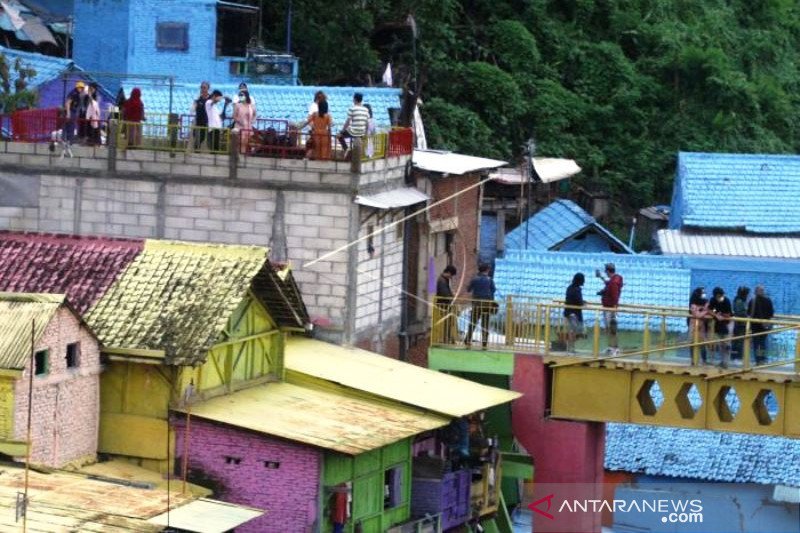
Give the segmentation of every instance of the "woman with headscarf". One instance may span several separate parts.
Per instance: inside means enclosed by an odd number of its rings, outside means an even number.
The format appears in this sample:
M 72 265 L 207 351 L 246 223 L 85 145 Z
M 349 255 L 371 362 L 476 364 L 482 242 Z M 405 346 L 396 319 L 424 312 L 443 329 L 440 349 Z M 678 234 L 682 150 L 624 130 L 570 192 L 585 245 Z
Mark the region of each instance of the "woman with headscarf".
M 331 131 L 333 123 L 332 117 L 328 111 L 328 104 L 326 100 L 322 100 L 318 102 L 317 112 L 316 110 L 303 125 L 301 129 L 307 125 L 311 124 L 310 149 L 306 156 L 316 160 L 329 160 L 331 156 Z
M 709 309 L 709 303 L 707 295 L 703 287 L 697 287 L 692 293 L 690 298 L 689 313 L 689 340 L 691 343 L 698 342 L 704 342 L 707 338 L 707 328 L 708 322 L 712 315 Z M 700 347 L 701 358 L 704 365 L 707 361 L 707 350 L 705 345 Z
M 123 105 L 122 114 L 122 118 L 126 133 L 128 147 L 135 147 L 141 145 L 141 124 L 145 119 L 145 114 L 144 105 L 141 99 L 141 90 L 137 87 L 132 90 L 130 97 Z
M 101 117 L 100 109 L 100 105 L 98 101 L 98 83 L 90 83 L 88 94 L 88 103 L 86 109 L 84 118 L 87 124 L 87 139 L 89 144 L 96 145 L 101 145 L 100 119 Z

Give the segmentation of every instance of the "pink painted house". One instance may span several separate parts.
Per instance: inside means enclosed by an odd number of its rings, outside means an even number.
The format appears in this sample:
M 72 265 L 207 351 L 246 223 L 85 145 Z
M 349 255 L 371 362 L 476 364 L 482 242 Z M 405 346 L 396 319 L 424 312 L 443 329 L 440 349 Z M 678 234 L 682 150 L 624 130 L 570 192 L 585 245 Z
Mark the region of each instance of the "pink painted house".
M 99 378 L 101 370 L 98 341 L 63 295 L 12 293 L 0 293 L 0 454 L 20 459 L 27 455 L 29 396 L 32 400 L 30 432 L 32 446 L 30 454 L 32 463 L 53 467 L 84 464 L 96 460 L 99 416 Z

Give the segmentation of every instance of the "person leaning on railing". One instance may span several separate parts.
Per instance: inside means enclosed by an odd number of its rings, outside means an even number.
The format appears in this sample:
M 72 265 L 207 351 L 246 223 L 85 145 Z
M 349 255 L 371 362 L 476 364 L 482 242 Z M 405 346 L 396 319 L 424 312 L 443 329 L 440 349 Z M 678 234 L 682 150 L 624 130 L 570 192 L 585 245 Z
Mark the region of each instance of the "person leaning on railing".
M 221 143 L 223 131 L 223 123 L 228 105 L 231 103 L 231 99 L 223 96 L 222 91 L 215 90 L 211 93 L 211 97 L 205 103 L 209 129 L 208 136 L 208 142 L 209 150 L 213 152 L 219 152 L 221 149 Z M 224 104 L 221 108 L 218 103 L 224 100 Z
M 601 305 L 606 308 L 603 312 L 608 340 L 607 352 L 612 355 L 616 355 L 619 353 L 617 332 L 618 324 L 616 308 L 618 307 L 623 286 L 623 279 L 621 275 L 617 274 L 613 263 L 607 263 L 604 268 L 606 277 L 597 269 L 594 274 L 604 282 L 604 288 L 597 294 L 601 296 Z
M 706 341 L 707 337 L 708 322 L 713 318 L 709 309 L 709 304 L 705 290 L 702 286 L 695 288 L 690 297 L 689 314 L 688 322 L 689 328 L 689 341 L 692 343 Z M 700 348 L 701 359 L 703 364 L 707 364 L 707 348 L 704 343 Z
M 709 309 L 714 318 L 714 330 L 720 341 L 715 346 L 716 350 L 720 353 L 721 367 L 726 368 L 729 366 L 731 345 L 730 339 L 733 331 L 733 322 L 731 319 L 733 315 L 733 310 L 730 300 L 725 295 L 724 290 L 720 287 L 715 287 L 712 292 L 712 299 L 709 305 Z
M 733 303 L 733 316 L 742 320 L 735 321 L 733 332 L 733 337 L 740 337 L 746 334 L 746 324 L 745 320 L 748 316 L 747 306 L 750 289 L 745 286 L 741 286 L 737 289 L 737 293 Z M 743 357 L 743 352 L 744 344 L 742 339 L 733 340 L 731 355 L 731 360 L 741 360 Z
M 497 305 L 494 299 L 496 288 L 492 278 L 488 276 L 490 268 L 487 264 L 481 264 L 478 269 L 478 273 L 470 282 L 467 288 L 467 292 L 471 293 L 473 301 L 469 325 L 465 339 L 465 344 L 467 348 L 471 347 L 474 330 L 478 322 L 480 322 L 483 349 L 486 349 L 488 344 L 489 324 L 489 317 L 497 311 Z

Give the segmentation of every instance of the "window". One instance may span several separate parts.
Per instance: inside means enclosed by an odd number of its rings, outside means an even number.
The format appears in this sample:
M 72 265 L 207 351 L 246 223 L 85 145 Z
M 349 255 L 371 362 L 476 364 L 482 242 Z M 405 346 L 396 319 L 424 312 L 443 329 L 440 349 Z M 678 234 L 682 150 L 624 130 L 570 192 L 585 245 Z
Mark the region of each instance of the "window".
M 189 48 L 189 42 L 188 31 L 189 27 L 188 23 L 172 22 L 161 22 L 156 24 L 156 45 L 158 50 L 166 50 L 187 51 Z
M 248 44 L 257 35 L 257 22 L 260 15 L 258 7 L 253 6 L 225 4 L 227 5 L 217 5 L 216 43 L 216 56 L 246 57 Z
M 242 462 L 240 457 L 230 456 L 226 456 L 224 457 L 226 465 L 227 464 L 231 464 L 238 465 Z
M 276 461 L 263 461 L 264 467 L 268 469 L 276 469 L 280 468 L 280 462 Z
M 403 503 L 403 481 L 404 467 L 400 465 L 386 470 L 384 473 L 384 509 L 389 509 L 397 507 Z
M 34 363 L 34 376 L 45 376 L 49 371 L 49 350 L 46 349 L 35 352 Z
M 66 364 L 67 368 L 77 368 L 79 365 L 79 343 L 69 343 L 66 348 Z

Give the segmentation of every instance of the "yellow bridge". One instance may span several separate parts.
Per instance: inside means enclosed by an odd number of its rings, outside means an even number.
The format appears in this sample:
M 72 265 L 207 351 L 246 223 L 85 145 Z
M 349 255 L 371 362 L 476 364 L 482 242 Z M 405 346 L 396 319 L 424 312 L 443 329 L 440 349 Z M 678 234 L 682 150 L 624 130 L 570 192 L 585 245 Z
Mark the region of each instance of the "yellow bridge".
M 438 300 L 433 305 L 431 347 L 459 351 L 458 357 L 480 359 L 485 349 L 486 357 L 505 354 L 527 354 L 541 356 L 548 367 L 551 381 L 550 415 L 556 418 L 604 422 L 620 422 L 800 437 L 800 317 L 778 316 L 769 321 L 734 317 L 734 335 L 718 337 L 713 320 L 691 321 L 687 309 L 628 305 L 609 310 L 593 304 L 582 307 L 585 328 L 570 328 L 564 317 L 565 303 L 515 295 L 494 303 L 465 300 L 450 302 Z M 608 348 L 604 314 L 616 312 L 618 350 Z M 766 340 L 766 351 L 758 355 L 754 351 L 755 339 Z M 736 357 L 726 364 L 732 352 Z

